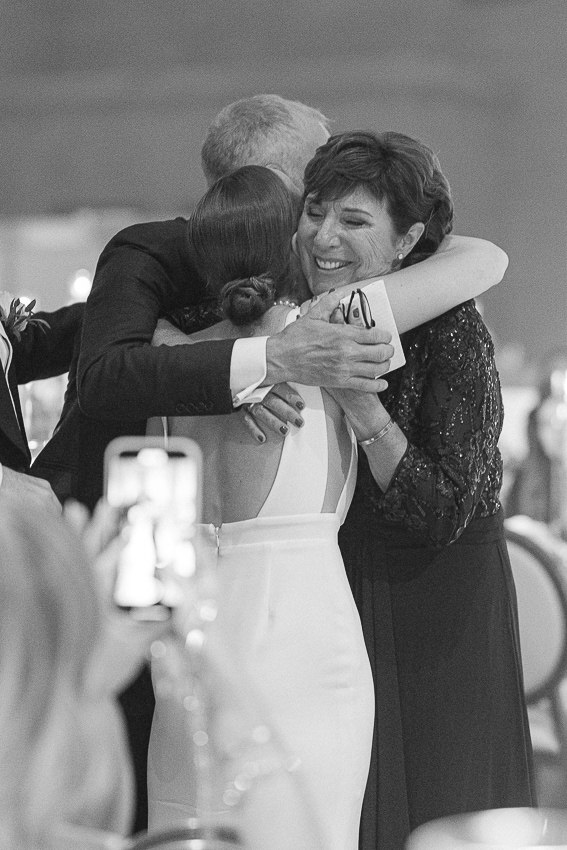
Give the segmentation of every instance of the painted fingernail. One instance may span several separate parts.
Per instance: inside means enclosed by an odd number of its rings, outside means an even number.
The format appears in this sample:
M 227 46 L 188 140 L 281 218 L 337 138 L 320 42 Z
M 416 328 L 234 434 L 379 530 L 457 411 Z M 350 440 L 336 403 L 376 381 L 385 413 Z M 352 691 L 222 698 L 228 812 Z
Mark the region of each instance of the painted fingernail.
M 299 428 L 303 426 L 304 422 L 302 419 L 298 418 L 296 419 L 295 420 L 295 425 Z
M 262 434 L 258 434 L 257 437 L 258 442 L 262 444 L 264 443 L 266 439 L 264 435 Z
M 283 424 L 280 428 L 280 432 L 284 435 L 287 435 L 288 431 L 288 427 L 284 425 Z
M 305 406 L 304 402 L 300 400 L 296 402 L 296 405 L 295 405 L 298 410 L 303 410 Z

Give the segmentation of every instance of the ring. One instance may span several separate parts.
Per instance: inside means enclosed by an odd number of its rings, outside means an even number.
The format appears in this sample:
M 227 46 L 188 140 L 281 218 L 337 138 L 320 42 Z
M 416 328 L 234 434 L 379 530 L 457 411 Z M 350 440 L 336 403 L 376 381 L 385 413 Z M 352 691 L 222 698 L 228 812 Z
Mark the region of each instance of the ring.
M 381 375 L 375 375 L 374 378 L 374 380 L 379 380 L 381 377 Z

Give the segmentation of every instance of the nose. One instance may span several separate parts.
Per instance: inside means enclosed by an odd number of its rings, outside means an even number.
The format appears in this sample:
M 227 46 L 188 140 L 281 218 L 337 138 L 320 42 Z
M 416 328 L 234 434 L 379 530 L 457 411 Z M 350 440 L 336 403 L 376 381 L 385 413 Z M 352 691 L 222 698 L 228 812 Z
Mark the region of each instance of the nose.
M 325 216 L 318 226 L 317 231 L 314 237 L 314 246 L 320 249 L 332 247 L 337 247 L 339 244 L 339 238 L 336 224 L 330 216 Z

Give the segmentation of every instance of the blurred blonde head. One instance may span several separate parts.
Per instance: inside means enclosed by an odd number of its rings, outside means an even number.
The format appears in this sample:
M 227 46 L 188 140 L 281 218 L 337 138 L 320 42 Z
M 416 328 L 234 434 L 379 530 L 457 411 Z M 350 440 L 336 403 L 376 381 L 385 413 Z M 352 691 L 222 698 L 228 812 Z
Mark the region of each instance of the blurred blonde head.
M 34 510 L 33 514 L 22 504 L 0 499 L 0 729 L 0 848 L 45 846 L 44 837 L 58 821 L 125 831 L 131 802 L 124 798 L 123 766 L 117 764 L 115 752 L 122 752 L 122 728 L 116 726 L 115 707 L 91 698 L 86 687 L 90 657 L 101 633 L 101 611 L 93 574 L 78 538 L 59 516 Z

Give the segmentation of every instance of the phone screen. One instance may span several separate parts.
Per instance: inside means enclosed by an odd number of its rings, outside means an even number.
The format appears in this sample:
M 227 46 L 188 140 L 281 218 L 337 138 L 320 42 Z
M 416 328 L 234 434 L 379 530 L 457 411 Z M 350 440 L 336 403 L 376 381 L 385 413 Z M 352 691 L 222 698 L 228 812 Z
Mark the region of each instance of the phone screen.
M 107 502 L 119 510 L 121 529 L 124 545 L 120 555 L 114 591 L 114 603 L 142 619 L 165 619 L 180 602 L 184 579 L 190 578 L 196 571 L 195 534 L 200 508 L 200 452 L 191 440 L 171 441 L 167 448 L 155 444 L 155 438 L 119 438 L 108 446 L 105 465 Z

